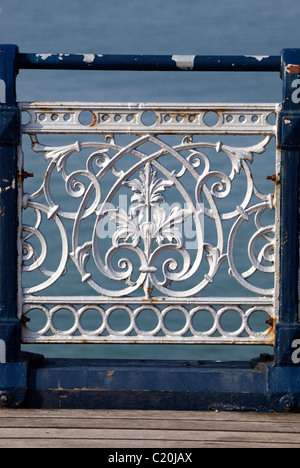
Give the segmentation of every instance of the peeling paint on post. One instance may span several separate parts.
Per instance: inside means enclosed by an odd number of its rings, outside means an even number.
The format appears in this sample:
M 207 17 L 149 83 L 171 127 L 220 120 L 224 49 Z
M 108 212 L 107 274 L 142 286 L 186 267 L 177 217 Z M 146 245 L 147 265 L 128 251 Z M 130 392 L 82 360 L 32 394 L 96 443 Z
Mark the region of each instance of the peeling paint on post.
M 0 363 L 5 363 L 6 361 L 6 345 L 4 341 L 2 340 L 0 340 Z
M 281 221 L 280 244 L 280 299 L 279 322 L 276 326 L 276 333 L 275 356 L 277 365 L 283 365 L 292 366 L 292 344 L 295 340 L 300 338 L 300 330 L 298 314 L 298 289 L 299 249 L 298 229 L 299 219 L 299 182 L 300 160 L 300 99 L 298 98 L 300 81 L 300 49 L 286 49 L 282 53 L 283 104 L 279 117 L 278 132 L 278 143 L 281 153 L 281 200 L 280 213 Z
M 5 104 L 6 100 L 6 85 L 4 80 L 0 80 L 0 104 Z
M 26 393 L 28 363 L 21 360 L 21 344 L 20 321 L 17 317 L 17 229 L 18 224 L 17 207 L 17 146 L 20 141 L 21 133 L 21 124 L 20 111 L 16 104 L 16 92 L 15 85 L 17 70 L 16 62 L 18 51 L 17 45 L 0 45 L 0 97 L 0 208 L 2 215 L 0 219 L 0 382 L 1 406 L 9 406 L 14 407 L 20 405 L 24 400 Z

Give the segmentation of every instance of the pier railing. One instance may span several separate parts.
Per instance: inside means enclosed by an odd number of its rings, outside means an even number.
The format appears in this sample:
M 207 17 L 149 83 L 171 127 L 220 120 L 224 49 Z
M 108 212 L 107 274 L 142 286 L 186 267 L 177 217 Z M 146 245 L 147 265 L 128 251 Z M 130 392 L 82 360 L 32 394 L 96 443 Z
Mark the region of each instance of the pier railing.
M 2 46 L 0 50 L 1 233 L 0 242 L 0 345 L 2 404 L 27 404 L 33 406 L 42 398 L 51 406 L 60 405 L 61 392 L 46 387 L 37 391 L 35 377 L 49 383 L 49 378 L 61 383 L 61 375 L 69 372 L 77 380 L 83 378 L 79 370 L 75 377 L 74 360 L 49 371 L 47 361 L 21 352 L 21 343 L 173 344 L 272 345 L 275 357 L 262 357 L 250 365 L 236 363 L 232 386 L 224 384 L 234 364 L 191 366 L 185 385 L 178 389 L 178 375 L 186 371 L 186 363 L 177 362 L 162 369 L 162 362 L 151 361 L 151 368 L 160 384 L 147 383 L 150 361 L 143 366 L 140 361 L 129 361 L 121 372 L 126 391 L 117 378 L 109 401 L 102 395 L 108 384 L 103 375 L 115 375 L 110 363 L 92 361 L 81 365 L 97 374 L 90 384 L 90 393 L 97 394 L 97 407 L 126 407 L 125 401 L 136 383 L 136 373 L 142 376 L 136 407 L 145 407 L 145 390 L 150 398 L 167 389 L 173 398 L 162 396 L 157 400 L 157 407 L 187 409 L 218 408 L 264 410 L 297 410 L 298 404 L 297 387 L 300 339 L 298 316 L 298 266 L 299 160 L 300 50 L 286 50 L 278 57 L 120 56 L 55 54 L 21 54 L 16 46 Z M 15 75 L 24 68 L 46 69 L 134 70 L 280 72 L 283 80 L 283 99 L 274 104 L 214 104 L 17 102 Z M 77 398 L 86 399 L 78 386 L 72 387 L 63 388 L 71 407 Z M 28 168 L 28 150 L 36 168 L 32 173 Z M 30 137 L 30 148 L 25 149 L 23 139 Z M 273 167 L 272 174 L 264 174 L 264 167 Z M 183 402 L 174 403 L 180 393 Z
M 34 175 L 41 180 L 33 193 L 21 193 L 22 207 L 33 214 L 34 225 L 23 224 L 23 274 L 29 276 L 38 269 L 42 274 L 39 282 L 20 289 L 23 327 L 22 340 L 26 343 L 71 343 L 78 342 L 109 343 L 239 343 L 274 344 L 273 324 L 276 320 L 274 277 L 278 227 L 275 222 L 265 225 L 262 221 L 266 211 L 275 211 L 275 219 L 280 219 L 274 193 L 262 193 L 257 189 L 251 165 L 255 166 L 255 158 L 261 158 L 275 133 L 276 126 L 267 119 L 277 111 L 275 105 L 228 105 L 218 106 L 202 105 L 124 104 L 20 103 L 20 111 L 29 113 L 29 121 L 22 128 L 22 132 L 31 136 L 33 152 L 47 161 L 45 173 Z M 92 295 L 57 296 L 45 295 L 53 283 L 68 279 L 69 261 L 75 265 L 79 279 L 88 285 Z M 224 261 L 229 275 L 247 292 L 251 290 L 254 296 L 224 297 L 212 286 Z M 55 223 L 57 230 L 56 250 L 60 249 L 55 271 L 44 268 L 48 255 L 52 255 L 47 237 L 41 229 L 44 216 L 47 223 Z M 213 142 L 198 136 L 213 135 L 252 135 L 258 142 L 242 147 L 225 145 L 221 141 Z M 39 143 L 39 136 L 51 134 L 88 135 L 90 140 L 58 146 Z M 239 270 L 235 245 L 244 224 L 250 225 L 244 248 L 249 254 L 249 265 L 244 272 Z M 61 178 L 65 196 L 80 201 L 73 211 L 64 209 L 64 201 L 57 202 L 59 187 L 57 172 Z M 32 321 L 26 321 L 32 310 L 39 310 L 46 319 L 41 330 L 31 331 Z M 245 185 L 239 200 L 235 191 L 234 199 L 223 208 L 216 203 L 229 197 L 239 177 Z M 260 313 L 271 323 L 262 332 L 251 329 L 250 319 Z M 59 330 L 54 323 L 61 310 L 68 309 L 71 321 L 67 330 Z M 83 323 L 90 309 L 99 312 L 99 321 L 95 320 L 94 330 L 85 330 Z M 238 318 L 235 330 L 227 331 L 223 325 L 228 311 L 237 313 Z M 254 277 L 256 272 L 272 275 L 270 287 Z M 114 317 L 116 310 L 128 316 L 123 329 Z M 182 315 L 179 329 L 174 328 L 170 317 L 176 311 Z M 212 127 L 205 123 L 205 118 L 210 113 L 218 120 Z M 90 116 L 90 123 L 81 123 L 81 115 Z M 63 220 L 71 220 L 69 236 Z M 150 329 L 143 316 L 152 318 L 153 324 Z M 36 237 L 41 246 L 39 255 L 34 244 Z M 201 316 L 208 329 L 201 332 Z M 129 141 L 122 142 L 122 135 L 130 135 Z M 86 235 L 85 242 L 81 242 L 83 228 Z M 256 246 L 262 238 L 263 242 L 256 253 Z M 213 296 L 204 294 L 208 288 Z

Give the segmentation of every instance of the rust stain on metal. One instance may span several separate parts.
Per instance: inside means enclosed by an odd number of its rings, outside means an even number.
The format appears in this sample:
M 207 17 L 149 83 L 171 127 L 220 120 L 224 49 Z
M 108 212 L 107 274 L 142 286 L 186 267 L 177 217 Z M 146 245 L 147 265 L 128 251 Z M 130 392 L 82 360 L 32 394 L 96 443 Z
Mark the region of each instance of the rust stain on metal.
M 115 372 L 114 370 L 109 370 L 108 372 L 107 370 L 106 377 L 108 377 L 113 376 Z
M 144 302 L 148 302 L 153 303 L 158 302 L 158 298 L 154 298 L 146 299 L 145 298 L 141 300 Z
M 20 318 L 22 324 L 25 324 L 31 321 L 32 320 L 28 317 L 24 315 L 22 315 L 21 320 Z
M 96 125 L 97 121 L 97 116 L 92 110 L 91 112 L 93 116 L 93 120 L 91 124 L 90 123 L 89 127 L 92 127 Z
M 273 345 L 275 344 L 275 333 L 276 317 L 270 317 L 267 321 L 266 319 L 266 324 L 269 324 L 270 326 L 268 329 L 268 333 L 270 337 L 270 344 Z
M 292 74 L 300 74 L 300 65 L 294 64 L 288 64 L 286 67 L 286 72 L 291 75 Z
M 48 175 L 48 168 L 45 173 L 44 179 L 44 183 L 45 183 Z

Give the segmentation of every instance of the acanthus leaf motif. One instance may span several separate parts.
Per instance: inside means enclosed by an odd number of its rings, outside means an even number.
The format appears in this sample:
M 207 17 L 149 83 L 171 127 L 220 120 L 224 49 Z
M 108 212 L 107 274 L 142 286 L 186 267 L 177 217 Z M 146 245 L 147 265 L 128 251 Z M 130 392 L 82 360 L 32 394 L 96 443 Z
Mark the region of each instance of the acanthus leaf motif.
M 147 204 L 148 202 L 152 203 L 156 203 L 166 201 L 161 192 L 165 191 L 165 189 L 170 187 L 174 184 L 172 181 L 160 179 L 157 178 L 157 172 L 152 170 L 149 163 L 145 167 L 145 171 L 140 171 L 139 176 L 141 180 L 135 179 L 124 182 L 124 185 L 132 189 L 133 192 L 136 192 L 131 199 L 132 202 L 137 201 L 137 202 Z
M 139 205 L 129 207 L 129 215 L 122 207 L 115 210 L 108 210 L 107 213 L 112 221 L 118 226 L 116 231 L 113 236 L 113 244 L 116 248 L 120 239 L 127 241 L 132 237 L 132 245 L 137 246 L 141 239 L 147 242 L 147 239 L 155 240 L 160 247 L 166 238 L 171 243 L 174 238 L 178 246 L 183 246 L 183 237 L 181 232 L 179 226 L 184 223 L 185 219 L 192 214 L 192 210 L 182 209 L 178 206 L 173 207 L 169 215 L 165 209 L 156 203 L 166 201 L 161 192 L 172 186 L 174 182 L 157 178 L 157 172 L 152 170 L 149 163 L 139 174 L 140 180 L 136 179 L 124 182 L 124 185 L 129 186 L 135 193 L 131 198 L 131 202 L 138 201 Z

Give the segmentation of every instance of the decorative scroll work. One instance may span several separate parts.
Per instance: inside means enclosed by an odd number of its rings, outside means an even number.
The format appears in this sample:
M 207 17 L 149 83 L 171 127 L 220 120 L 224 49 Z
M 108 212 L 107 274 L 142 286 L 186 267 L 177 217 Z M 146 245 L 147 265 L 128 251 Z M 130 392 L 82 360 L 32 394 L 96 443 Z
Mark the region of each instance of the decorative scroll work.
M 253 146 L 243 147 L 228 146 L 220 142 L 214 143 L 195 141 L 193 136 L 185 135 L 181 143 L 172 146 L 161 137 L 150 133 L 136 137 L 128 145 L 118 145 L 112 136 L 108 136 L 105 142 L 76 142 L 70 145 L 57 147 L 45 146 L 39 143 L 36 135 L 31 135 L 33 151 L 41 153 L 49 164 L 42 185 L 33 193 L 24 195 L 23 208 L 34 210 L 36 217 L 35 226 L 24 225 L 23 272 L 38 270 L 47 278 L 37 285 L 24 287 L 24 294 L 29 295 L 43 291 L 67 272 L 68 262 L 72 260 L 83 281 L 100 296 L 112 298 L 131 296 L 142 288 L 146 299 L 158 295 L 176 298 L 187 299 L 197 295 L 213 282 L 221 265 L 227 261 L 229 274 L 243 287 L 258 295 L 273 297 L 273 288 L 266 289 L 252 281 L 257 271 L 274 273 L 275 229 L 274 224 L 262 225 L 262 216 L 266 211 L 274 209 L 273 194 L 264 195 L 256 188 L 251 168 L 255 156 L 263 153 L 273 136 L 269 135 Z M 61 240 L 61 256 L 57 270 L 51 271 L 43 265 L 48 254 L 47 241 L 40 228 L 41 220 L 43 215 L 56 224 Z M 254 220 L 256 231 L 250 237 L 248 243 L 248 255 L 251 267 L 245 271 L 240 271 L 234 252 L 236 239 L 242 226 L 250 220 Z M 76 210 L 64 209 L 63 203 L 56 200 L 56 192 L 52 188 L 52 178 L 60 174 L 68 196 L 79 202 Z M 234 205 L 230 211 L 221 209 L 221 202 L 231 194 L 236 178 L 243 175 L 245 183 L 238 199 L 234 196 Z M 102 252 L 100 231 L 109 221 L 114 225 L 110 248 Z M 93 219 L 93 228 L 89 240 L 81 241 L 82 222 L 89 218 Z M 230 170 L 212 168 L 212 154 L 227 160 Z M 71 170 L 76 153 L 88 154 L 84 168 Z M 205 222 L 206 218 L 215 225 L 215 242 L 205 236 Z M 188 222 L 194 234 L 193 249 L 188 248 L 186 226 Z M 130 200 L 126 209 L 122 208 L 116 201 L 120 192 Z M 71 242 L 68 238 L 63 219 L 73 222 Z M 170 194 L 179 203 L 168 210 L 166 205 Z M 135 161 L 124 170 L 122 162 L 129 156 Z M 224 235 L 224 224 L 230 222 L 231 226 L 228 238 Z M 33 243 L 33 238 L 39 242 L 40 254 Z M 264 244 L 257 253 L 256 246 L 263 240 Z M 109 175 L 110 186 L 106 181 Z
M 19 248 L 20 263 L 20 311 L 23 343 L 63 343 L 258 344 L 273 345 L 273 325 L 276 319 L 276 296 L 274 274 L 278 259 L 278 186 L 275 195 L 259 188 L 265 178 L 259 172 L 270 156 L 271 140 L 276 132 L 274 104 L 211 104 L 83 103 L 20 103 L 21 111 L 28 115 L 21 131 L 30 136 L 33 153 L 29 162 L 38 165 L 36 170 L 28 167 L 25 153 L 25 170 L 35 172 L 35 177 L 20 184 L 22 220 Z M 20 149 L 20 171 L 24 165 Z M 238 143 L 233 143 L 232 135 L 237 135 Z

